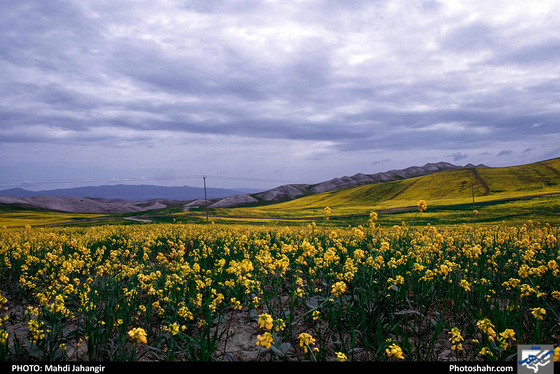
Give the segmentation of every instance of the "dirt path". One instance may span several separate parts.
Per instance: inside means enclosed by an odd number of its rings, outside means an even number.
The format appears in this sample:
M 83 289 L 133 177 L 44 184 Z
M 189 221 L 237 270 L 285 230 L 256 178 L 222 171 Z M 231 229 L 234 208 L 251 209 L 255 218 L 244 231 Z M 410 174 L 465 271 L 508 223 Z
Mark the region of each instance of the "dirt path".
M 150 223 L 153 222 L 152 220 L 144 219 L 139 218 L 135 216 L 131 217 L 124 217 L 125 220 L 130 220 L 140 222 L 146 223 Z

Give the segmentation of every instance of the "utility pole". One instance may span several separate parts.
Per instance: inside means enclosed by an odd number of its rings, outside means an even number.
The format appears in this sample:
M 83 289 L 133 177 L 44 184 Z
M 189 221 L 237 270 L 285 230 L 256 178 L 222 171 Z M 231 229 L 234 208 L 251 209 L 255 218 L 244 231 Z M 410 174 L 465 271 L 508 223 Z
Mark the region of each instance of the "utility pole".
M 474 180 L 472 183 L 472 199 L 473 209 L 473 213 L 475 210 L 475 202 L 474 187 Z
M 206 220 L 208 223 L 208 204 L 207 200 L 206 185 L 206 176 L 203 176 L 204 186 L 205 204 L 206 216 Z

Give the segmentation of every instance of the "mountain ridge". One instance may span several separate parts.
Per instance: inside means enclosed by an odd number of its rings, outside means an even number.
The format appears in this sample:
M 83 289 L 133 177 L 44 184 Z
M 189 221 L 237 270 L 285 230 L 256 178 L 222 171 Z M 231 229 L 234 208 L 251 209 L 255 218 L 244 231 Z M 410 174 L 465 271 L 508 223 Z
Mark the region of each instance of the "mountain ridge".
M 215 188 L 207 189 L 207 199 L 204 198 L 204 189 L 190 186 L 176 187 L 168 187 L 144 185 L 127 185 L 84 187 L 39 191 L 35 192 L 22 189 L 13 189 L 0 191 L 0 204 L 8 204 L 14 206 L 80 213 L 124 213 L 144 211 L 154 209 L 164 208 L 171 203 L 183 202 L 184 210 L 203 207 L 208 204 L 208 208 L 228 208 L 263 203 L 273 203 L 287 201 L 306 196 L 364 185 L 406 179 L 454 169 L 488 167 L 482 164 L 475 166 L 471 164 L 460 166 L 445 162 L 427 163 L 422 166 L 412 166 L 404 169 L 392 170 L 372 174 L 358 173 L 351 176 L 346 176 L 335 178 L 315 184 L 288 184 L 279 186 L 269 190 L 255 193 L 237 193 L 241 191 Z M 153 189 L 169 192 L 164 195 L 154 195 L 146 191 Z M 121 188 L 119 194 L 111 194 L 107 192 L 117 187 Z M 198 195 L 185 195 L 187 191 L 193 192 Z M 17 196 L 7 196 L 3 193 L 11 193 Z M 67 196 L 73 194 L 79 196 Z
M 468 164 L 464 166 L 459 166 L 446 162 L 438 162 L 436 163 L 427 163 L 422 166 L 413 166 L 403 169 L 397 169 L 371 174 L 358 173 L 351 176 L 345 176 L 314 184 L 292 184 L 282 185 L 272 189 L 263 192 L 229 196 L 211 204 L 208 208 L 225 208 L 262 202 L 280 202 L 294 199 L 309 195 L 342 189 L 356 187 L 360 185 L 385 182 L 406 179 L 435 173 L 443 171 L 467 168 L 488 167 L 480 163 L 479 165 Z
M 157 199 L 182 200 L 193 200 L 199 198 L 204 197 L 204 188 L 187 186 L 174 186 L 134 185 L 119 184 L 115 185 L 107 185 L 48 190 L 34 191 L 26 190 L 22 188 L 13 188 L 0 191 L 0 196 L 24 198 L 40 196 L 51 196 L 64 197 L 118 199 L 123 199 L 131 201 L 143 201 Z M 221 198 L 236 194 L 246 193 L 246 190 L 238 189 L 208 188 L 206 190 L 208 198 Z

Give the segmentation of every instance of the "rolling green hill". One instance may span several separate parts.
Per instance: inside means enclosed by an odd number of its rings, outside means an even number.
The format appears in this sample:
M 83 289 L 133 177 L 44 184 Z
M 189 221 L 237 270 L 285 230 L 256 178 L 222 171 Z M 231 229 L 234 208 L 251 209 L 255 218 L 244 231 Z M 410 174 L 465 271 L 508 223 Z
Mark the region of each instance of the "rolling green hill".
M 324 207 L 330 207 L 331 217 L 327 224 L 340 225 L 364 225 L 369 214 L 372 210 L 380 214 L 379 224 L 390 225 L 413 221 L 418 225 L 427 224 L 450 225 L 466 223 L 526 222 L 530 220 L 560 224 L 560 157 L 530 164 L 507 167 L 484 167 L 455 169 L 407 179 L 362 185 L 355 187 L 310 195 L 279 203 L 232 208 L 219 208 L 209 209 L 209 214 L 214 222 L 266 224 L 284 220 L 296 220 L 301 223 L 316 219 L 325 224 Z M 123 221 L 123 214 L 102 214 L 94 215 L 54 212 L 21 207 L 15 208 L 10 205 L 0 206 L 0 228 L 13 226 L 54 224 L 83 219 L 86 225 L 92 217 L 106 220 L 111 219 L 132 224 L 136 221 Z M 203 222 L 204 208 L 199 208 L 184 212 L 179 205 L 179 211 L 155 210 L 134 212 L 135 216 L 150 222 L 199 222 Z M 428 210 L 417 216 L 417 204 L 419 200 L 427 200 Z M 475 208 L 479 214 L 473 216 L 473 194 Z
M 271 205 L 222 209 L 215 209 L 210 212 L 216 215 L 247 217 L 271 217 L 284 218 L 319 217 L 323 215 L 323 209 L 327 206 L 331 208 L 333 216 L 367 214 L 372 211 L 398 212 L 415 210 L 418 199 L 428 200 L 429 208 L 427 215 L 432 210 L 437 208 L 441 210 L 443 206 L 460 206 L 472 213 L 473 192 L 474 193 L 475 207 L 509 203 L 521 199 L 525 200 L 541 196 L 560 193 L 560 158 L 535 163 L 509 167 L 487 167 L 451 170 L 404 180 L 364 185 L 357 187 L 311 195 L 285 202 Z M 552 202 L 560 201 L 560 197 L 553 196 Z M 525 202 L 525 208 L 530 210 Z

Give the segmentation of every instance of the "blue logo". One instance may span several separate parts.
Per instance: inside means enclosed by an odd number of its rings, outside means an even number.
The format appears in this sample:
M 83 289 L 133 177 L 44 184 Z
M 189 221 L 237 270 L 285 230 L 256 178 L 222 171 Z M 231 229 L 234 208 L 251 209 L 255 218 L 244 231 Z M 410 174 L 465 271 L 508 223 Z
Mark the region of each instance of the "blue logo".
M 554 358 L 554 350 L 552 345 L 535 346 L 527 345 L 518 345 L 518 365 L 519 373 L 546 374 L 553 374 L 554 366 L 553 360 Z

